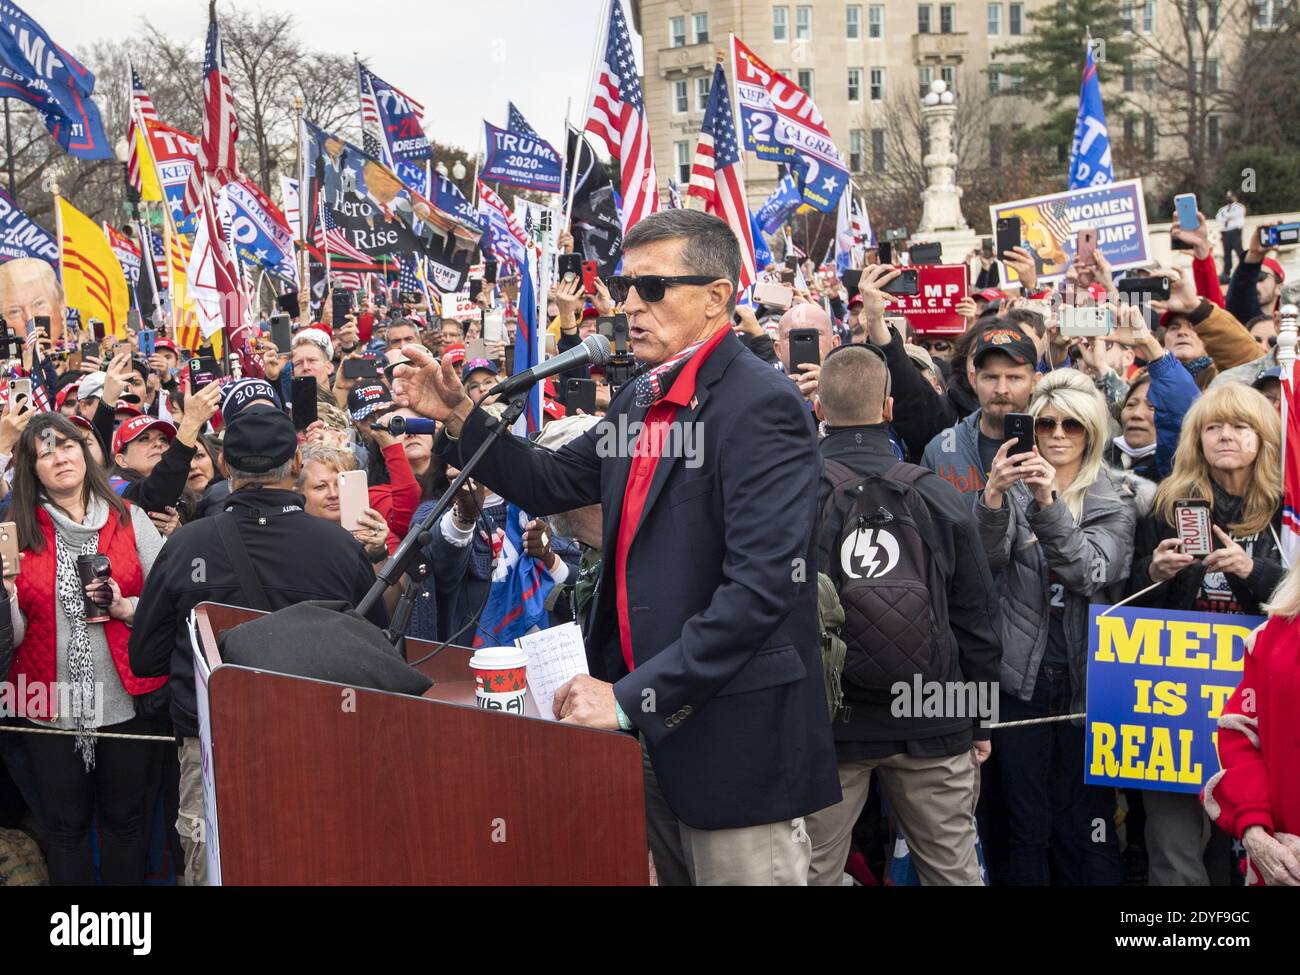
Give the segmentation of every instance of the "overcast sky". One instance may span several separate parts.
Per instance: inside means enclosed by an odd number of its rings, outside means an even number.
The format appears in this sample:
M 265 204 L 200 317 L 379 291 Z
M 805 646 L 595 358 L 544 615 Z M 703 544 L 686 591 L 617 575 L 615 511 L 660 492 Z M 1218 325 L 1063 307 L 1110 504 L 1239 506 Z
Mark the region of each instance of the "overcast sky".
M 233 0 L 237 8 L 294 13 L 299 39 L 314 48 L 349 56 L 355 50 L 374 72 L 426 106 L 425 125 L 435 139 L 474 150 L 481 138 L 481 118 L 504 126 L 507 100 L 512 99 L 544 138 L 561 146 L 566 99 L 572 97 L 574 118 L 580 117 L 602 0 L 379 0 Z M 207 2 L 192 0 L 18 0 L 59 44 L 78 54 L 96 40 L 122 40 L 139 33 L 144 17 L 174 39 L 190 39 L 200 47 L 205 37 Z M 231 6 L 231 0 L 220 0 L 218 12 Z

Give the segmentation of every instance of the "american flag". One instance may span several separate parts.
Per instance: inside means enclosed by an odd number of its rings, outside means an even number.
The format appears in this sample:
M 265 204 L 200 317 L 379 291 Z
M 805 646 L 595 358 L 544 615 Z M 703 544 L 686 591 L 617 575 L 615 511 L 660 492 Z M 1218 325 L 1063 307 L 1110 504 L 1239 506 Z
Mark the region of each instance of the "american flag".
M 158 121 L 158 116 L 151 99 L 133 66 L 129 63 L 131 79 L 131 89 L 129 101 L 131 112 L 128 122 L 127 133 L 128 150 L 129 154 L 127 179 L 129 184 L 138 193 L 142 190 L 140 162 L 138 151 L 137 118 Z
M 150 241 L 150 248 L 159 288 L 164 289 L 168 288 L 168 270 L 165 243 L 162 237 L 148 230 Z
M 738 239 L 742 259 L 739 287 L 742 291 L 757 280 L 752 232 L 736 134 L 735 120 L 731 109 L 727 83 L 722 67 L 719 63 L 715 68 L 709 98 L 698 141 L 687 195 L 704 200 L 706 212 L 724 219 Z
M 585 129 L 603 139 L 611 155 L 619 160 L 623 198 L 620 216 L 624 233 L 639 220 L 659 209 L 657 176 L 654 164 L 643 99 L 630 37 L 622 8 L 622 0 L 611 0 L 611 16 L 606 31 L 603 57 L 599 64 Z
M 392 168 L 392 160 L 386 154 L 386 142 L 382 134 L 382 126 L 377 101 L 370 79 L 370 73 L 358 60 L 357 67 L 363 149 L 366 154 Z
M 197 213 L 204 198 L 203 183 L 211 175 L 219 186 L 234 179 L 238 174 L 235 146 L 239 133 L 232 88 L 215 13 L 215 5 L 210 10 L 210 20 L 205 49 L 204 72 L 204 119 L 197 160 L 186 186 L 184 206 L 188 213 Z

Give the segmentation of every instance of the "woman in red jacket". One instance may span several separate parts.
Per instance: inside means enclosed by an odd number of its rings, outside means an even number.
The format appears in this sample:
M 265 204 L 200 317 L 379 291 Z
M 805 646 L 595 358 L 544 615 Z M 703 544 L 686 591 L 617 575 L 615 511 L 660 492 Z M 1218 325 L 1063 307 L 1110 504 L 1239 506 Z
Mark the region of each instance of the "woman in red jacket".
M 60 413 L 42 413 L 29 423 L 15 450 L 12 516 L 17 526 L 22 562 L 11 607 L 15 651 L 8 678 L 18 690 L 19 713 L 34 727 L 62 729 L 73 733 L 22 735 L 37 782 L 52 884 L 94 884 L 90 837 L 92 817 L 98 822 L 101 838 L 101 876 L 104 884 L 143 883 L 146 865 L 147 782 L 162 756 L 161 743 L 95 738 L 92 733 L 100 729 L 139 734 L 167 734 L 168 721 L 160 690 L 168 678 L 139 678 L 130 672 L 127 647 L 137 596 L 163 540 L 145 513 L 116 496 L 88 451 L 82 431 Z M 111 562 L 111 579 L 82 586 L 76 567 L 78 555 L 105 554 Z M 110 618 L 105 622 L 87 622 L 82 593 L 89 593 Z
M 1300 697 L 1300 566 L 1293 565 L 1263 609 L 1271 618 L 1247 639 L 1242 681 L 1226 703 L 1219 718 L 1217 745 L 1222 768 L 1205 786 L 1201 797 L 1207 814 L 1226 831 L 1242 840 L 1247 853 L 1247 883 L 1300 886 L 1300 713 L 1295 706 Z

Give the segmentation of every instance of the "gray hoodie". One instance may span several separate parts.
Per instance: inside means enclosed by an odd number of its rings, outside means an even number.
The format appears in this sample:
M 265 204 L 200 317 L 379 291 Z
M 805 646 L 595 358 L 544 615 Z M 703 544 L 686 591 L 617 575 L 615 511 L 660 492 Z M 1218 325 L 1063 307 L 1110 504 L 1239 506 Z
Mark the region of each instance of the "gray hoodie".
M 976 410 L 953 426 L 941 432 L 931 439 L 923 453 L 921 465 L 933 470 L 950 483 L 974 506 L 985 482 L 985 475 L 980 458 L 978 446 L 978 424 L 982 410 Z

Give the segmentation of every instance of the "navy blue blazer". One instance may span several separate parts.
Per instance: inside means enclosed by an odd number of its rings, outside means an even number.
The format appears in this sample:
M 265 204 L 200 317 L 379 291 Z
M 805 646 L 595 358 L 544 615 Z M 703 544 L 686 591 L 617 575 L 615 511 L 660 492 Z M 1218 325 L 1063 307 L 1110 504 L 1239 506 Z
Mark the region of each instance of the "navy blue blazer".
M 604 564 L 585 633 L 591 674 L 611 683 L 625 713 L 645 739 L 657 780 L 674 815 L 695 829 L 735 828 L 789 820 L 835 804 L 841 797 L 821 666 L 817 625 L 815 511 L 820 467 L 812 418 L 790 380 L 751 354 L 730 331 L 698 371 L 695 401 L 679 409 L 674 422 L 694 424 L 693 456 L 664 456 L 657 466 L 627 562 L 627 589 L 635 669 L 629 673 L 621 651 L 615 596 L 614 553 L 631 458 L 628 446 L 647 411 L 636 406 L 630 388 L 617 395 L 603 421 L 554 454 L 514 436 L 504 438 L 486 454 L 474 476 L 536 516 L 602 503 Z M 439 451 L 458 467 L 482 443 L 491 420 L 478 412 L 466 423 L 458 442 L 439 437 Z

